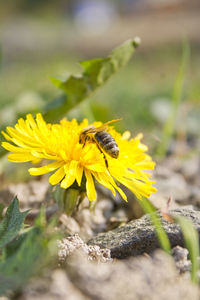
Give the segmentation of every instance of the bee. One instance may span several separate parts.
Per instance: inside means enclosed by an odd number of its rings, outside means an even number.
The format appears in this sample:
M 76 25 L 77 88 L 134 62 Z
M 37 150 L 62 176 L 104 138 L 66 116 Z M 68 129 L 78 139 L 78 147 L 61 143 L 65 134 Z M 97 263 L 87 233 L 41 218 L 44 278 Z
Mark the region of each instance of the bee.
M 100 127 L 96 127 L 93 125 L 91 125 L 83 129 L 79 137 L 79 143 L 84 145 L 82 146 L 84 147 L 87 141 L 88 142 L 95 143 L 100 152 L 103 154 L 105 162 L 106 167 L 108 168 L 108 162 L 105 154 L 107 154 L 116 159 L 118 158 L 119 154 L 119 148 L 116 142 L 109 132 L 107 132 L 109 123 L 110 124 L 118 121 L 122 119 L 115 119 L 117 120 L 112 120 L 105 123 L 101 126 Z

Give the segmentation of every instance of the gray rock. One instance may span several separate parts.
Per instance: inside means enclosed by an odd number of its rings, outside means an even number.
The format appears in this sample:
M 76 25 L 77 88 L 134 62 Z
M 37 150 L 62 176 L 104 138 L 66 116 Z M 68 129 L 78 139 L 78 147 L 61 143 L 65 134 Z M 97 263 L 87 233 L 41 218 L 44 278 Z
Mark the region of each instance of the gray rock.
M 74 254 L 67 262 L 66 269 L 69 277 L 75 286 L 82 294 L 90 299 L 105 300 L 119 300 L 124 299 L 129 300 L 138 300 L 145 299 L 162 300 L 177 299 L 175 300 L 199 299 L 198 287 L 192 284 L 189 278 L 185 278 L 179 275 L 172 258 L 161 250 L 157 250 L 152 257 L 148 256 L 133 257 L 123 260 L 115 260 L 111 262 L 102 263 L 94 261 L 88 261 L 87 257 L 80 256 L 80 253 Z
M 188 258 L 189 253 L 188 249 L 180 247 L 181 246 L 177 246 L 173 248 L 171 252 L 175 262 L 175 264 L 180 273 L 185 273 L 190 271 L 192 266 L 192 264 L 190 260 Z
M 130 300 L 143 300 L 147 299 L 160 300 L 167 300 L 171 299 L 182 300 L 186 300 L 190 299 L 195 300 L 199 299 L 198 287 L 192 284 L 190 279 L 179 275 L 172 258 L 161 250 L 157 250 L 152 257 L 148 256 L 132 257 L 127 259 L 121 260 L 106 261 L 106 262 L 88 260 L 88 256 L 80 249 L 67 258 L 66 265 L 62 265 L 62 269 L 51 270 L 47 270 L 41 274 L 40 278 L 33 279 L 28 285 L 24 287 L 17 299 L 20 300 L 32 300 L 36 299 L 47 300 L 87 300 L 91 299 L 102 300 L 119 300 L 123 299 Z
M 110 254 L 110 250 L 108 249 L 103 249 L 98 246 L 94 245 L 89 245 L 85 244 L 83 240 L 80 238 L 78 234 L 75 234 L 62 239 L 57 241 L 58 251 L 58 255 L 59 263 L 62 264 L 68 259 L 68 256 L 72 255 L 77 249 L 85 255 L 87 256 L 88 260 L 94 260 L 102 262 L 106 262 L 112 260 Z
M 139 255 L 145 253 L 149 253 L 160 246 L 159 245 L 156 235 L 155 230 L 148 215 L 146 215 L 141 218 L 130 222 L 125 225 L 111 231 L 105 233 L 101 233 L 96 236 L 89 241 L 88 244 L 98 245 L 103 248 L 107 248 L 111 250 L 111 257 L 116 258 L 124 258 L 130 256 L 134 256 Z M 171 223 L 163 219 L 162 218 L 163 225 L 166 232 L 170 240 L 172 248 L 177 245 L 182 246 L 184 244 L 180 226 L 174 223 Z M 168 211 L 173 215 L 180 215 L 190 219 L 200 234 L 200 212 L 195 210 L 190 207 L 184 207 L 182 208 L 178 208 L 174 210 Z
M 73 284 L 68 277 L 65 271 L 58 269 L 54 269 L 56 270 L 47 271 L 38 278 L 36 278 L 26 285 L 21 292 L 21 294 L 16 298 L 13 297 L 13 299 L 24 300 L 36 300 L 34 299 L 44 300 L 90 300 L 82 294 Z

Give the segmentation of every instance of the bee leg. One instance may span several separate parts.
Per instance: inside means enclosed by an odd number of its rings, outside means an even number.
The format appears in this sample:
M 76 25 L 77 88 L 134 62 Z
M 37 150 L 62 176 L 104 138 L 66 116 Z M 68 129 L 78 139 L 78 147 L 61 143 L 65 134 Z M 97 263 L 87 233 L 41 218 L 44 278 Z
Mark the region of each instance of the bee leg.
M 83 144 L 82 148 L 84 148 L 86 144 L 86 143 L 89 139 L 90 138 L 86 137 Z
M 108 170 L 108 162 L 106 157 L 104 153 L 103 153 L 106 167 Z
M 96 144 L 99 150 L 103 155 L 106 167 L 108 170 L 108 162 L 106 157 L 104 153 L 101 149 L 97 143 Z

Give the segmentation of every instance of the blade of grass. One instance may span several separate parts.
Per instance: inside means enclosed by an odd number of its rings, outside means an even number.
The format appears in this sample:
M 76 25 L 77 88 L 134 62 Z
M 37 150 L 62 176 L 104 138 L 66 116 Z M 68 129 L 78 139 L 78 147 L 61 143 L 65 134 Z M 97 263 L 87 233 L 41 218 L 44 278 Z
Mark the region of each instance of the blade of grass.
M 184 217 L 180 216 L 176 216 L 172 218 L 176 221 L 174 222 L 178 223 L 180 225 L 183 235 L 185 243 L 185 245 L 189 252 L 190 259 L 192 263 L 191 276 L 192 280 L 194 283 L 198 283 L 198 277 L 199 263 L 198 258 L 200 254 L 199 245 L 199 239 L 197 230 L 196 230 L 191 222 L 192 221 L 190 221 Z
M 183 45 L 182 56 L 180 65 L 174 84 L 171 100 L 172 104 L 171 108 L 171 112 L 168 119 L 165 124 L 163 130 L 162 135 L 161 142 L 158 147 L 157 151 L 157 155 L 162 158 L 164 157 L 166 153 L 170 143 L 171 138 L 174 132 L 175 125 L 178 109 L 179 108 L 183 92 L 185 75 L 189 59 L 190 54 L 190 50 L 188 42 L 184 42 Z
M 161 247 L 165 252 L 170 253 L 171 249 L 170 242 L 168 237 L 162 225 L 161 219 L 159 215 L 157 214 L 157 210 L 154 206 L 147 198 L 143 198 L 139 203 L 144 211 L 144 212 L 149 214 L 152 222 L 155 227 L 157 237 L 159 241 Z

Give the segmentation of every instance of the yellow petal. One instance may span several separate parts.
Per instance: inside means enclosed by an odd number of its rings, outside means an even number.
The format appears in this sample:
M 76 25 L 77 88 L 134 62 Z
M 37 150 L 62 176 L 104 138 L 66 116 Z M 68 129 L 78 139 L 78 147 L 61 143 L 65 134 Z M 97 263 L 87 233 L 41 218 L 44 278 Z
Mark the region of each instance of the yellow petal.
M 95 172 L 93 173 L 98 182 L 103 185 L 107 188 L 111 190 L 112 193 L 115 197 L 116 192 L 115 194 L 115 189 L 113 187 L 110 183 L 109 177 L 111 177 L 106 173 L 101 173 Z
M 64 161 L 67 161 L 67 158 L 66 151 L 63 150 L 65 149 L 60 149 L 59 152 L 60 155 Z
M 29 115 L 26 115 L 26 118 L 29 123 L 30 124 L 32 128 L 36 128 L 37 126 L 35 121 L 32 115 L 31 114 L 27 114 Z
M 18 146 L 24 149 L 31 149 L 32 151 L 33 147 L 34 146 L 27 145 L 23 142 L 22 142 L 15 138 L 12 138 L 12 142 Z M 34 147 L 35 149 L 35 146 Z
M 22 153 L 29 152 L 30 152 L 30 149 L 26 149 L 15 146 L 7 142 L 2 142 L 2 147 L 11 152 L 16 152 L 14 153 L 20 152 L 24 152 Z
M 83 172 L 83 167 L 79 165 L 77 166 L 76 175 L 76 180 L 79 186 L 81 185 L 82 178 Z
M 119 188 L 111 176 L 110 181 L 111 183 L 121 196 L 125 201 L 127 201 L 127 197 L 125 193 L 123 192 L 121 188 Z
M 134 179 L 130 181 L 130 180 L 123 179 L 122 181 L 120 178 L 120 182 L 133 192 L 139 200 L 141 200 L 143 196 L 148 198 L 149 197 L 151 193 L 155 188 L 154 188 L 149 184 L 143 182 L 136 179 L 134 181 Z
M 51 155 L 46 153 L 43 148 L 40 148 L 40 150 L 42 153 L 36 151 L 32 151 L 31 154 L 35 157 L 39 158 L 43 158 L 53 160 L 59 160 L 59 157 L 56 155 Z
M 25 123 L 24 119 L 20 118 L 18 121 L 18 122 L 15 126 L 16 129 L 24 135 L 28 137 L 29 137 L 30 133 L 33 133 L 29 131 L 27 127 L 26 122 Z
M 39 158 L 34 158 L 32 161 L 33 164 L 37 164 L 41 162 L 41 159 Z
M 143 133 L 138 133 L 137 136 L 136 135 L 134 139 L 138 139 L 139 140 L 143 139 Z
M 97 164 L 95 164 L 87 165 L 87 169 L 92 170 L 90 171 L 101 172 L 105 172 L 107 170 L 106 167 L 105 162 L 103 165 L 99 163 Z
M 62 181 L 60 185 L 62 188 L 66 189 L 71 186 L 74 182 L 75 180 L 75 176 L 73 176 L 69 174 L 68 173 Z
M 6 129 L 8 133 L 13 139 L 13 142 L 15 138 L 18 142 L 19 142 L 23 143 L 24 145 L 35 146 L 33 147 L 38 146 L 38 145 L 37 141 L 33 140 L 34 139 L 30 136 L 26 136 L 21 133 L 15 129 L 10 127 L 7 127 Z
M 34 158 L 34 156 L 29 153 L 12 153 L 8 155 L 7 158 L 9 161 L 16 162 L 25 162 L 32 161 Z
M 87 196 L 90 201 L 94 201 L 96 198 L 96 193 L 94 183 L 94 181 L 91 174 L 88 170 L 85 170 L 86 182 L 86 190 Z
M 39 112 L 36 116 L 36 120 L 38 127 L 39 131 L 40 131 L 45 134 L 46 132 L 47 134 L 48 130 L 47 124 L 44 120 L 41 114 Z
M 68 164 L 66 164 L 64 165 L 66 176 L 68 172 L 69 175 L 73 175 L 73 177 L 76 173 L 77 165 L 78 165 L 78 161 L 73 160 Z
M 63 166 L 57 170 L 54 174 L 50 176 L 49 181 L 50 184 L 55 185 L 59 183 L 63 178 L 65 175 L 64 166 Z
M 122 136 L 123 141 L 124 140 L 128 140 L 131 136 L 131 135 L 130 131 L 125 131 Z
M 37 168 L 31 168 L 28 170 L 30 174 L 35 176 L 40 175 L 47 174 L 45 173 L 51 172 L 60 167 L 63 165 L 63 162 L 59 161 L 61 162 L 56 161 L 56 162 L 51 163 L 45 166 Z
M 113 190 L 113 187 L 116 189 L 124 200 L 127 201 L 127 198 L 125 194 L 121 189 L 121 188 L 118 187 L 114 180 L 112 176 L 111 175 L 113 174 L 109 174 L 108 176 L 108 173 L 106 178 L 104 174 L 104 180 L 102 184 L 103 184 L 105 187 L 108 181 L 112 187 Z
M 77 165 L 78 162 L 73 160 L 73 161 L 70 162 L 70 164 L 65 164 L 64 166 L 64 170 L 66 175 L 64 179 L 62 181 L 60 186 L 63 188 L 67 189 L 70 186 L 74 183 L 76 177 L 76 173 Z
M 155 162 L 146 160 L 136 163 L 136 166 L 140 168 L 141 169 L 146 170 L 150 170 L 154 169 L 155 166 Z
M 12 141 L 12 138 L 6 133 L 2 131 L 1 132 L 2 134 L 6 140 L 11 141 Z

